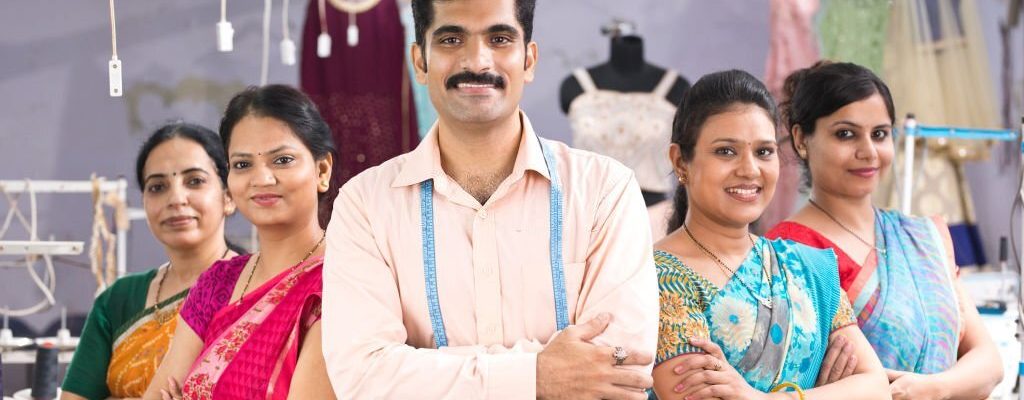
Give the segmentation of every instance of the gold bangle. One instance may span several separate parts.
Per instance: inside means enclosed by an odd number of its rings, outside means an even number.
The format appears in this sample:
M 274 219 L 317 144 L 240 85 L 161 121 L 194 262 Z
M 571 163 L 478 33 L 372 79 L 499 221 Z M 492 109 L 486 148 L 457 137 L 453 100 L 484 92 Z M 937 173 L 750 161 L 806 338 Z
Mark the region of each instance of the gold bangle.
M 783 382 L 774 387 L 771 391 L 772 393 L 779 392 L 785 389 L 792 389 L 797 395 L 800 400 L 805 400 L 805 395 L 802 389 L 796 384 L 792 382 Z

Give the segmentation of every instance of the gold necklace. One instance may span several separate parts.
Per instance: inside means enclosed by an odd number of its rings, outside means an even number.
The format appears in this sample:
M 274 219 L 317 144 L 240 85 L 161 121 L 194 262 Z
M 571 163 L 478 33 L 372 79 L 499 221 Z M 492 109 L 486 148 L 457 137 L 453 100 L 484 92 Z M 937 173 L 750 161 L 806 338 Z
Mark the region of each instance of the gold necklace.
M 162 311 L 159 309 L 160 299 L 160 295 L 165 278 L 169 274 L 172 267 L 172 263 L 168 262 L 167 267 L 158 282 L 154 299 L 154 304 L 152 307 L 152 314 L 154 315 L 154 319 L 161 325 L 174 318 L 177 311 L 177 307 L 173 310 Z M 227 248 L 219 259 L 223 259 L 227 255 L 231 248 Z
M 886 254 L 886 250 L 868 242 L 849 228 L 843 224 L 834 216 L 818 204 L 812 199 L 808 199 L 809 203 L 824 214 L 844 230 L 849 233 L 866 246 L 870 248 L 874 248 L 883 258 Z
M 730 278 L 735 277 L 751 294 L 759 303 L 770 309 L 774 306 L 771 298 L 764 298 L 760 296 L 759 291 L 755 291 L 741 276 L 736 276 L 736 271 L 730 268 L 705 246 L 694 237 L 686 224 L 683 225 L 685 231 L 689 237 L 698 247 L 702 252 L 714 261 Z M 770 293 L 772 286 L 772 277 L 765 264 L 762 259 L 762 276 L 767 283 Z M 752 244 L 752 250 L 757 247 L 750 235 L 746 235 Z
M 258 266 L 261 259 L 261 253 L 257 253 L 257 258 L 252 269 L 250 270 L 250 274 L 247 280 L 239 297 L 236 301 L 236 304 L 240 304 L 252 280 L 254 273 Z M 322 230 L 322 235 L 318 242 L 313 246 L 299 262 L 294 265 L 299 265 L 305 262 L 315 251 L 324 241 L 326 232 Z

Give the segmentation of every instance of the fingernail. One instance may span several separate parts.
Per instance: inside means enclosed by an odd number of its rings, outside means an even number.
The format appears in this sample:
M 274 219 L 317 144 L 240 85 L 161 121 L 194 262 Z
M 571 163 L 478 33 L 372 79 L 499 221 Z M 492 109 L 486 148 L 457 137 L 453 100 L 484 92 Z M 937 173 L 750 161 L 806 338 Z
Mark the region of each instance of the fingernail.
M 674 390 L 675 392 L 680 393 L 684 390 L 683 385 L 679 384 L 680 385 L 675 386 Z
M 607 313 L 603 312 L 599 314 L 598 313 L 597 319 L 602 322 L 606 322 L 610 319 L 610 315 Z
M 683 371 L 683 367 L 681 366 L 677 366 L 676 368 L 675 366 L 674 372 L 677 374 L 681 374 Z
M 703 342 L 703 340 L 699 338 L 692 338 L 688 341 L 692 344 L 702 344 Z

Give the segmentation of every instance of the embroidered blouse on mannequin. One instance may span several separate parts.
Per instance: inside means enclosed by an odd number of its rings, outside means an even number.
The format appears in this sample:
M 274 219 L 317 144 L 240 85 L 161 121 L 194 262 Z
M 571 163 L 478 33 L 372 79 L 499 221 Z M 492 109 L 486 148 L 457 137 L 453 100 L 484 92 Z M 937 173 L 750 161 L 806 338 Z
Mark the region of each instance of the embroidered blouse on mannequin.
M 671 136 L 671 125 L 675 110 L 689 84 L 687 80 L 673 71 L 646 63 L 643 52 L 643 39 L 633 35 L 620 35 L 615 31 L 611 41 L 611 56 L 609 62 L 586 69 L 577 69 L 561 84 L 560 97 L 562 110 L 567 113 L 572 125 L 574 147 L 610 156 L 633 169 L 644 195 L 645 202 L 649 206 L 666 199 L 666 194 L 672 190 L 671 165 L 665 156 Z

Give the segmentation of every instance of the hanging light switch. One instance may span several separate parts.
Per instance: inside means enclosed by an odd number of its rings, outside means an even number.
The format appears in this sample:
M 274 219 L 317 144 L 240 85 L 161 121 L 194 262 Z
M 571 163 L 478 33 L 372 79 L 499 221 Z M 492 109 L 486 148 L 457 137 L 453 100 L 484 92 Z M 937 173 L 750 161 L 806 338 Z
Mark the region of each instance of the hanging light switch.
M 223 20 L 217 23 L 217 47 L 219 52 L 231 52 L 233 49 L 233 37 L 234 31 L 231 23 Z
M 110 60 L 108 64 L 109 82 L 109 93 L 111 97 L 121 97 L 123 93 L 122 80 L 122 65 L 119 59 L 114 58 Z
M 332 40 L 330 36 L 326 32 L 322 32 L 318 37 L 317 44 L 317 55 L 321 58 L 329 58 L 331 54 Z

